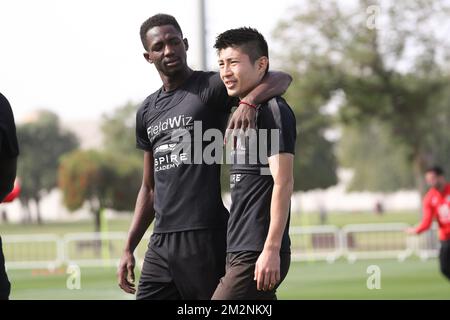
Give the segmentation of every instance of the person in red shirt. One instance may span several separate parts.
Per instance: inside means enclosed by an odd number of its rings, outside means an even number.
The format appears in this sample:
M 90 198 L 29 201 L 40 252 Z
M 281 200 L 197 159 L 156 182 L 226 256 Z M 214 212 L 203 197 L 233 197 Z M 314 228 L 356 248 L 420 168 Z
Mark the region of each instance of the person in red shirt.
M 439 255 L 441 272 L 450 280 L 450 183 L 447 183 L 445 178 L 443 168 L 436 166 L 427 170 L 425 176 L 426 182 L 430 189 L 424 197 L 423 206 L 423 218 L 420 224 L 417 227 L 409 228 L 405 231 L 410 234 L 419 234 L 429 229 L 432 223 L 433 219 L 437 220 L 439 227 L 439 238 L 441 242 L 441 246 Z

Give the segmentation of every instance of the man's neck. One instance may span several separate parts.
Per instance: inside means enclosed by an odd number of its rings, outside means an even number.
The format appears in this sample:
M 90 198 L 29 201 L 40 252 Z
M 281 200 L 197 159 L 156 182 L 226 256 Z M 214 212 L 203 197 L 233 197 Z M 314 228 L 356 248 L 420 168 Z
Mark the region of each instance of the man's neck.
M 160 73 L 161 81 L 162 79 L 164 89 L 166 92 L 175 90 L 181 86 L 191 75 L 194 71 L 188 67 L 187 68 L 173 75 L 168 76 L 164 74 Z

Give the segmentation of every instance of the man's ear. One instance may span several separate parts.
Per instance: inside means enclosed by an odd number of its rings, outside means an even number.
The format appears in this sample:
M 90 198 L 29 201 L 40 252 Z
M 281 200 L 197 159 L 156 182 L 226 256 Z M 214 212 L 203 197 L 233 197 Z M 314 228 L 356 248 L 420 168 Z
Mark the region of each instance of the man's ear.
M 185 48 L 185 49 L 187 52 L 189 48 L 189 44 L 187 38 L 184 38 L 183 41 Z
M 260 72 L 265 73 L 265 71 L 268 67 L 268 63 L 269 63 L 268 57 L 264 56 L 263 56 L 259 58 L 257 62 L 258 66 L 258 71 L 262 71 Z
M 148 52 L 144 52 L 146 53 L 143 53 L 143 55 L 146 61 L 150 63 L 151 64 L 154 62 L 151 60 Z

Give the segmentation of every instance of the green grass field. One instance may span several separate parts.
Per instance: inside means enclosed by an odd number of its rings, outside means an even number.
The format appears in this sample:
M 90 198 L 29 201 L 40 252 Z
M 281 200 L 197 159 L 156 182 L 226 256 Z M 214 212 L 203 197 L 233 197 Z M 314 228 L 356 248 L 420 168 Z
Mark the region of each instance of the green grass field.
M 332 264 L 321 262 L 293 262 L 287 278 L 279 289 L 278 295 L 279 299 L 450 299 L 450 284 L 439 272 L 437 259 L 422 261 L 412 257 L 403 262 L 392 260 L 365 260 L 350 264 L 342 258 Z M 56 269 L 53 273 L 46 270 L 9 270 L 8 274 L 13 285 L 11 299 L 131 299 L 135 297 L 123 293 L 117 286 L 115 268 L 81 267 L 81 290 L 68 290 L 66 283 L 69 277 L 65 268 Z M 0 235 L 51 233 L 62 236 L 68 233 L 93 231 L 93 221 L 77 221 L 79 222 L 49 223 L 42 225 L 0 224 Z M 381 216 L 370 213 L 355 213 L 331 214 L 327 223 L 341 227 L 348 224 L 405 222 L 413 226 L 419 219 L 418 212 L 404 212 L 400 213 L 387 213 Z M 369 265 L 378 265 L 381 270 L 381 289 L 369 290 L 366 285 L 369 275 L 366 270 Z M 292 214 L 291 226 L 317 225 L 319 221 L 317 214 Z M 127 231 L 130 223 L 130 215 L 122 218 L 108 221 L 108 231 Z M 9 248 L 4 248 L 6 254 Z
M 425 262 L 412 259 L 403 262 L 398 262 L 394 260 L 375 260 L 357 261 L 354 265 L 341 260 L 333 264 L 321 262 L 293 262 L 287 277 L 278 291 L 278 299 L 442 299 L 450 299 L 450 283 L 440 275 L 436 258 Z M 13 285 L 11 299 L 133 299 L 133 296 L 123 293 L 116 284 L 115 268 L 81 268 L 81 289 L 68 290 L 66 284 L 69 276 L 64 269 L 57 269 L 52 275 L 46 271 L 30 270 L 10 270 L 8 274 Z M 378 265 L 381 270 L 381 289 L 369 290 L 366 285 L 368 277 L 367 267 L 371 265 Z

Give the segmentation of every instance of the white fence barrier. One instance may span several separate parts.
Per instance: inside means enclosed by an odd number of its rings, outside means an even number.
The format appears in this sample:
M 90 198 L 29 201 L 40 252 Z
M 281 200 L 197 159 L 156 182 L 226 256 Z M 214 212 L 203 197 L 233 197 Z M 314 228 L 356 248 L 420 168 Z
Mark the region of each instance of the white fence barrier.
M 409 227 L 407 224 L 399 223 L 393 223 L 391 224 L 377 224 L 355 225 L 348 225 L 343 227 L 341 234 L 344 252 L 349 262 L 353 262 L 358 259 L 373 259 L 396 258 L 402 262 L 415 251 L 409 246 L 408 237 L 404 230 Z
M 68 234 L 63 238 L 65 251 L 65 261 L 69 264 L 75 264 L 81 266 L 116 266 L 121 256 L 126 238 L 126 232 L 111 232 L 109 233 L 86 233 Z
M 418 237 L 414 237 L 413 240 L 416 241 L 415 246 L 416 251 L 418 256 L 423 260 L 430 258 L 434 258 L 438 256 L 440 246 L 440 242 L 438 238 L 438 230 L 435 224 L 430 230 L 430 231 L 422 234 Z
M 339 233 L 339 228 L 335 226 L 325 226 L 290 227 L 291 249 L 291 258 L 295 261 L 304 261 L 325 260 L 329 262 L 334 262 L 342 253 L 342 245 Z
M 34 235 L 12 235 L 2 236 L 3 248 L 6 261 L 6 267 L 12 269 L 45 268 L 51 269 L 60 266 L 64 261 L 64 251 L 63 242 L 59 236 L 51 234 L 36 234 Z
M 408 236 L 403 232 L 409 225 L 401 223 L 393 224 L 375 224 L 347 225 L 340 229 L 335 226 L 324 226 L 290 227 L 292 261 L 305 261 L 324 260 L 328 262 L 333 262 L 339 258 L 344 257 L 350 262 L 360 259 L 374 259 L 395 258 L 402 261 L 414 254 L 422 259 L 426 259 L 437 256 L 439 245 L 435 229 L 420 236 Z M 7 235 L 2 237 L 7 269 L 44 268 L 54 268 L 64 265 L 74 264 L 85 267 L 94 266 L 117 266 L 122 253 L 127 236 L 125 232 L 113 232 L 109 233 L 75 233 L 67 234 L 63 237 L 50 234 L 20 235 Z M 146 233 L 135 252 L 136 264 L 141 267 L 151 233 Z

